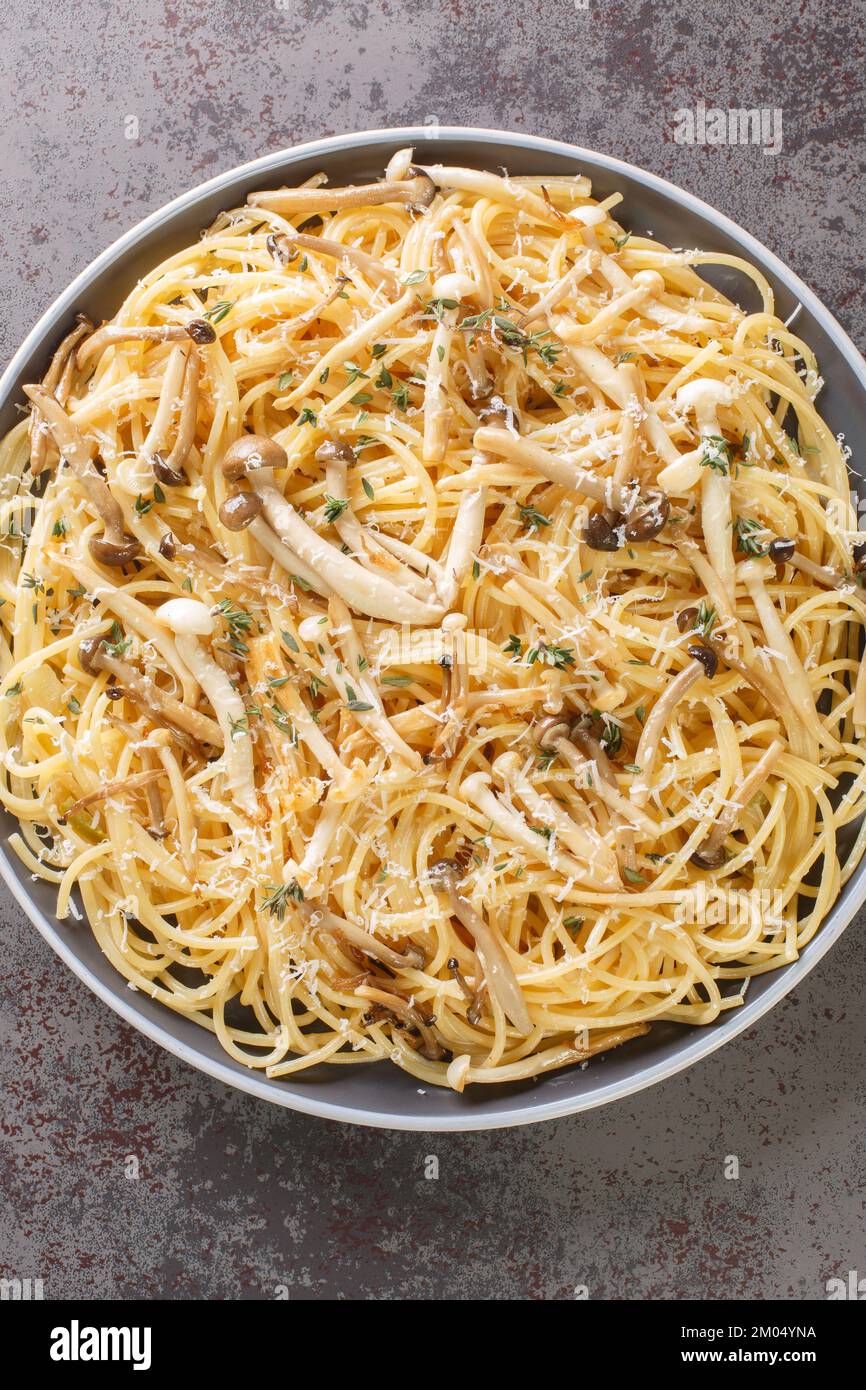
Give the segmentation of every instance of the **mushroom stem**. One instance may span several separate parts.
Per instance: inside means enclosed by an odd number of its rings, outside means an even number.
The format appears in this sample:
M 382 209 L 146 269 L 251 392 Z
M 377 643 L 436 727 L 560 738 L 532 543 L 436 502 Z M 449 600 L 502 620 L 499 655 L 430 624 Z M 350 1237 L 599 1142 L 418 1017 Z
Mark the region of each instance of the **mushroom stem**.
M 436 194 L 436 185 L 425 173 L 410 165 L 406 172 L 411 176 L 402 180 L 392 180 L 366 185 L 351 185 L 339 188 L 284 188 L 251 193 L 247 200 L 248 206 L 259 207 L 284 215 L 324 213 L 352 208 L 375 206 L 387 203 L 403 203 L 413 211 L 422 212 L 428 209 Z
M 456 916 L 472 937 L 490 994 L 496 998 L 507 1018 L 522 1036 L 529 1036 L 534 1028 L 522 991 L 498 932 L 457 892 L 462 873 L 458 861 L 445 859 L 434 863 L 429 870 L 431 882 L 446 894 L 451 914 Z
M 649 794 L 649 784 L 661 737 L 669 717 L 678 703 L 701 677 L 712 678 L 717 668 L 717 657 L 711 647 L 695 645 L 688 648 L 689 662 L 670 683 L 667 688 L 655 703 L 644 725 L 635 755 L 635 763 L 641 769 L 631 787 L 631 800 L 640 808 L 645 804 Z
M 65 407 L 71 382 L 72 370 L 75 364 L 74 353 L 81 340 L 94 330 L 89 318 L 80 314 L 76 320 L 76 325 L 62 340 L 55 352 L 41 384 L 44 389 L 51 392 L 59 403 Z M 39 411 L 34 404 L 30 421 L 30 469 L 32 477 L 38 477 L 47 465 L 47 448 L 50 431 L 46 428 Z
M 632 287 L 613 298 L 586 323 L 580 323 L 571 318 L 559 317 L 551 321 L 552 329 L 561 340 L 569 345 L 588 343 L 610 331 L 618 319 L 629 310 L 642 306 L 649 298 L 656 297 L 664 290 L 664 280 L 656 271 L 646 270 L 638 273 L 631 282 Z
M 392 969 L 399 971 L 410 969 L 422 970 L 426 964 L 426 956 L 421 949 L 412 944 L 400 952 L 377 940 L 370 932 L 338 915 L 319 904 L 305 899 L 297 903 L 298 912 L 312 929 L 325 931 L 331 934 L 342 937 L 369 956 L 380 961 Z
M 137 540 L 125 534 L 123 513 L 105 481 L 94 466 L 95 445 L 82 435 L 64 408 L 51 393 L 39 386 L 25 385 L 23 390 L 45 419 L 60 454 L 67 459 L 78 477 L 86 494 L 103 521 L 105 530 L 103 537 L 90 539 L 89 546 L 92 556 L 103 564 L 114 567 L 122 567 L 131 562 L 141 551 L 141 545 Z
M 430 752 L 425 758 L 425 763 L 450 761 L 454 755 L 465 720 L 468 690 L 466 651 L 466 617 L 462 614 L 450 614 L 442 622 L 443 638 L 450 647 L 450 653 L 441 658 L 440 665 L 443 670 L 442 723 Z
M 254 775 L 252 744 L 246 708 L 242 698 L 232 685 L 227 674 L 213 659 L 198 639 L 213 634 L 215 620 L 205 605 L 195 600 L 182 598 L 167 601 L 156 610 L 156 617 L 174 633 L 178 652 L 210 701 L 223 735 L 224 755 L 229 788 L 246 814 L 254 818 L 258 811 Z
M 521 757 L 514 751 L 498 756 L 493 765 L 493 772 L 508 793 L 518 796 L 537 823 L 549 832 L 555 832 L 557 845 L 563 845 L 575 858 L 588 866 L 591 882 L 603 883 L 608 892 L 622 887 L 616 856 L 596 829 L 577 824 L 555 799 L 539 793 L 524 774 Z
M 204 345 L 216 341 L 216 331 L 206 319 L 191 319 L 185 324 L 146 326 L 105 324 L 91 334 L 79 348 L 77 354 L 77 365 L 80 369 L 88 360 L 107 346 L 122 342 L 138 340 L 164 342 L 168 341 L 181 342 L 190 339 L 197 345 Z
M 399 293 L 399 281 L 395 273 L 374 257 L 361 249 L 337 241 L 294 231 L 287 234 L 276 235 L 268 238 L 268 249 L 284 267 L 296 254 L 299 249 L 333 258 L 339 263 L 352 265 L 370 278 L 378 281 L 386 287 L 389 293 Z
M 524 438 L 519 438 L 503 428 L 481 426 L 475 433 L 473 441 L 475 448 L 523 465 L 540 473 L 551 481 L 577 492 L 619 512 L 626 510 L 627 500 L 626 492 L 611 479 L 605 479 L 581 469 L 568 460 L 554 456 L 542 447 Z
M 484 817 L 491 822 L 507 840 L 519 845 L 534 858 L 548 864 L 565 878 L 573 878 L 592 890 L 604 892 L 617 891 L 621 886 L 618 869 L 614 863 L 614 872 L 609 876 L 591 871 L 586 864 L 549 842 L 546 838 L 532 829 L 523 815 L 503 804 L 490 788 L 491 778 L 490 773 L 476 772 L 465 778 L 460 788 L 461 796 L 477 807 Z
M 432 1030 L 432 1018 L 424 1015 L 417 1006 L 410 1005 L 403 997 L 391 991 L 385 991 L 365 984 L 357 987 L 354 992 L 356 996 L 373 1001 L 382 1005 L 390 1012 L 407 1023 L 421 1035 L 421 1052 L 429 1061 L 442 1061 L 447 1054 Z
M 153 459 L 154 471 L 161 482 L 170 486 L 183 484 L 186 480 L 183 470 L 194 441 L 196 432 L 201 366 L 201 358 L 193 346 L 187 354 L 180 396 L 181 402 L 178 425 L 175 441 L 169 454 L 164 460 L 155 455 Z
M 140 772 L 105 784 L 97 790 L 83 796 L 67 808 L 60 820 L 63 824 L 69 816 L 107 799 L 132 791 L 147 787 L 165 774 L 161 768 Z
M 766 780 L 784 750 L 783 740 L 775 739 L 759 758 L 749 773 L 742 778 L 719 814 L 712 829 L 697 851 L 691 855 L 691 862 L 702 869 L 714 869 L 722 866 L 726 858 L 724 847 L 725 840 L 733 832 L 740 814 Z
M 786 627 L 779 616 L 772 598 L 765 588 L 762 564 L 755 561 L 746 561 L 738 567 L 740 576 L 745 584 L 754 605 L 769 647 L 774 654 L 771 659 L 780 671 L 782 683 L 791 697 L 792 703 L 806 726 L 813 740 L 833 753 L 841 752 L 840 744 L 824 725 L 818 715 L 808 678 Z
M 321 593 L 323 580 L 327 592 L 334 592 L 357 611 L 372 617 L 394 622 L 406 622 L 425 627 L 438 622 L 444 614 L 443 606 L 422 601 L 383 577 L 366 569 L 326 541 L 305 522 L 272 483 L 255 473 L 250 482 L 262 498 L 267 521 L 277 536 L 302 562 L 315 577 L 314 586 Z
M 577 257 L 569 270 L 557 280 L 551 288 L 529 309 L 520 322 L 520 327 L 524 330 L 533 323 L 546 317 L 568 293 L 597 268 L 600 260 L 599 253 L 591 248 L 584 248 Z
M 83 668 L 92 675 L 104 671 L 111 675 L 131 698 L 161 726 L 167 726 L 171 732 L 179 730 L 193 741 L 193 751 L 198 751 L 197 745 L 201 744 L 218 748 L 223 747 L 223 737 L 219 725 L 197 711 L 186 706 L 164 692 L 147 676 L 140 673 L 131 663 L 111 654 L 100 636 L 84 639 L 79 649 L 79 659 Z

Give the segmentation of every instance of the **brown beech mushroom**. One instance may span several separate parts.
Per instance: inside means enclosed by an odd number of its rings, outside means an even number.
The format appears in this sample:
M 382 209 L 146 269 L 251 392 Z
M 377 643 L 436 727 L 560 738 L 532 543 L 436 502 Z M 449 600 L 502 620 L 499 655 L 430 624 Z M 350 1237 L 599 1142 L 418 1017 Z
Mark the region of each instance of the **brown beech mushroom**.
M 478 956 L 490 994 L 496 998 L 506 1016 L 521 1035 L 528 1036 L 533 1030 L 533 1026 L 520 985 L 509 961 L 506 950 L 497 933 L 471 905 L 459 895 L 458 886 L 464 874 L 456 859 L 441 859 L 429 867 L 429 878 L 435 888 L 445 894 L 451 915 L 456 917 L 473 938 Z
M 81 434 L 64 408 L 51 393 L 39 386 L 24 386 L 24 392 L 44 417 L 60 454 L 68 461 L 78 477 L 91 503 L 102 519 L 105 528 L 103 536 L 90 538 L 89 545 L 90 553 L 98 562 L 111 567 L 125 567 L 140 553 L 142 548 L 139 541 L 125 533 L 123 513 L 104 479 L 94 465 L 95 445 Z
M 56 350 L 41 384 L 44 389 L 50 391 L 61 405 L 65 406 L 70 391 L 72 374 L 75 366 L 75 352 L 82 339 L 93 332 L 93 325 L 85 315 L 79 314 L 76 319 L 76 325 L 64 338 Z M 39 411 L 34 407 L 31 412 L 30 425 L 30 469 L 32 476 L 37 477 L 43 472 L 47 462 L 47 449 L 50 432 L 45 425 Z
M 789 538 L 777 538 L 770 543 L 767 550 L 768 557 L 776 567 L 776 578 L 780 583 L 783 577 L 785 564 L 789 563 L 795 568 L 825 587 L 837 589 L 849 587 L 855 582 L 852 576 L 825 566 L 820 565 L 798 551 L 794 540 Z
M 431 1029 L 436 1017 L 421 1012 L 418 1006 L 411 1004 L 400 995 L 391 990 L 387 991 L 364 984 L 354 990 L 355 995 L 374 1002 L 396 1017 L 418 1033 L 421 1039 L 420 1050 L 423 1056 L 432 1061 L 441 1061 L 448 1055 Z
M 160 689 L 147 675 L 143 675 L 131 662 L 112 654 L 109 644 L 103 637 L 95 636 L 84 639 L 78 649 L 79 662 L 87 673 L 94 676 L 106 671 L 117 683 L 123 693 L 144 710 L 156 724 L 169 729 L 188 750 L 202 754 L 201 745 L 222 749 L 223 739 L 221 729 L 216 722 L 179 702 Z
M 305 899 L 294 902 L 298 912 L 310 928 L 343 938 L 353 946 L 372 958 L 380 961 L 392 970 L 423 969 L 427 962 L 425 952 L 411 942 L 401 952 L 377 940 L 370 932 L 338 915 L 319 903 Z
M 390 293 L 397 293 L 399 289 L 399 279 L 393 271 L 362 249 L 324 238 L 295 231 L 287 234 L 270 234 L 266 241 L 267 249 L 281 267 L 285 267 L 303 250 L 335 259 L 340 264 L 344 263 L 354 266 L 364 274 L 386 285 Z
M 247 528 L 263 512 L 263 503 L 258 494 L 247 490 L 241 490 L 229 496 L 221 505 L 218 513 L 220 521 L 229 531 L 239 532 Z
M 365 185 L 352 185 L 339 188 L 298 188 L 284 187 L 276 190 L 255 192 L 249 195 L 247 202 L 249 206 L 258 207 L 284 215 L 302 214 L 307 215 L 392 203 L 404 203 L 412 212 L 426 212 L 438 192 L 430 176 L 411 164 L 406 171 L 408 178 Z
M 213 343 L 217 336 L 214 327 L 205 319 L 191 319 L 185 324 L 145 326 L 104 324 L 89 336 L 78 349 L 76 361 L 79 369 L 91 358 L 106 347 L 121 342 L 138 340 L 159 342 L 192 340 L 197 346 Z
M 691 855 L 690 862 L 701 869 L 712 870 L 722 867 L 726 861 L 725 841 L 735 828 L 740 814 L 766 780 L 784 749 L 784 742 L 778 738 L 772 742 L 755 764 L 749 773 L 742 777 L 725 801 L 712 829 L 699 848 Z
M 154 473 L 159 482 L 167 486 L 183 486 L 188 480 L 184 471 L 184 466 L 193 444 L 196 432 L 201 368 L 201 360 L 194 347 L 189 352 L 185 364 L 180 395 L 180 414 L 174 443 L 168 455 L 164 456 L 161 451 L 154 451 L 151 461 Z M 172 400 L 171 409 L 175 408 Z
M 246 434 L 237 439 L 227 450 L 222 461 L 222 472 L 227 481 L 236 482 L 245 477 L 251 472 L 260 469 L 285 469 L 288 463 L 287 453 L 276 441 L 266 436 L 251 434 Z

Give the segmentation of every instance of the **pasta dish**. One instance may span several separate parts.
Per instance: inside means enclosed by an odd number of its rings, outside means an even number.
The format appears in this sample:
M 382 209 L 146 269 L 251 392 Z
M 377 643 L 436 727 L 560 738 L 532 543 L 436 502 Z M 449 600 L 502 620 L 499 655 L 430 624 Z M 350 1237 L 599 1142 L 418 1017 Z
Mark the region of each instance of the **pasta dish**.
M 820 369 L 809 347 L 776 315 L 771 287 L 751 264 L 727 254 L 671 249 L 616 222 L 620 195 L 597 200 L 585 176 L 522 177 L 414 162 L 404 149 L 375 183 L 333 188 L 320 175 L 299 186 L 256 192 L 144 277 L 103 325 L 78 315 L 1 446 L 2 802 L 20 824 L 11 844 L 30 873 L 57 886 L 57 913 L 72 933 L 89 931 L 128 984 L 213 1031 L 229 1055 L 272 1076 L 388 1058 L 424 1084 L 464 1087 L 529 1079 L 637 1039 L 659 1020 L 705 1026 L 742 1002 L 751 977 L 792 962 L 820 925 L 864 851 L 866 681 L 859 661 L 866 615 L 845 449 L 816 411 Z M 746 313 L 699 273 L 709 265 L 737 271 L 759 310 Z

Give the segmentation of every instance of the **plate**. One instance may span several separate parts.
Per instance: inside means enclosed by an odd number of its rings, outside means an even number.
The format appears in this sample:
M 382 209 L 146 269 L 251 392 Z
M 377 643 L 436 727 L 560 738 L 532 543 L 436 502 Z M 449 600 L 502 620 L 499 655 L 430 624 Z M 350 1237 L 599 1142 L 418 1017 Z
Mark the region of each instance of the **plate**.
M 240 166 L 188 192 L 145 219 L 106 250 L 63 292 L 27 337 L 0 380 L 0 429 L 5 433 L 18 418 L 22 384 L 41 379 L 54 348 L 80 310 L 96 321 L 111 317 L 134 282 L 162 260 L 193 241 L 221 210 L 239 204 L 252 189 L 300 182 L 323 169 L 335 185 L 379 178 L 394 150 L 413 144 L 418 162 L 470 165 L 520 174 L 585 174 L 591 178 L 595 198 L 620 190 L 625 200 L 616 214 L 625 226 L 671 246 L 734 253 L 758 265 L 773 286 L 782 319 L 798 309 L 796 331 L 816 352 L 825 384 L 819 403 L 830 428 L 854 441 L 866 437 L 866 363 L 835 319 L 800 280 L 752 236 L 700 200 L 660 178 L 621 161 L 571 145 L 537 137 L 461 127 L 409 127 L 344 135 L 300 145 Z M 309 1114 L 356 1124 L 420 1131 L 477 1130 L 531 1123 L 576 1113 L 632 1094 L 694 1064 L 752 1025 L 805 977 L 840 935 L 866 899 L 866 857 L 854 873 L 818 932 L 791 966 L 753 978 L 745 1004 L 702 1029 L 661 1022 L 649 1034 L 589 1064 L 519 1084 L 471 1088 L 462 1095 L 439 1088 L 426 1088 L 391 1063 L 324 1067 L 273 1081 L 227 1057 L 211 1032 L 128 987 L 103 956 L 86 924 L 55 919 L 53 886 L 35 881 L 5 843 L 18 823 L 5 811 L 0 815 L 0 874 L 31 921 L 78 978 L 124 1019 L 174 1055 L 227 1084 L 265 1100 Z M 706 277 L 747 310 L 759 307 L 751 282 L 730 270 L 714 268 Z M 858 494 L 866 498 L 866 483 L 854 478 Z

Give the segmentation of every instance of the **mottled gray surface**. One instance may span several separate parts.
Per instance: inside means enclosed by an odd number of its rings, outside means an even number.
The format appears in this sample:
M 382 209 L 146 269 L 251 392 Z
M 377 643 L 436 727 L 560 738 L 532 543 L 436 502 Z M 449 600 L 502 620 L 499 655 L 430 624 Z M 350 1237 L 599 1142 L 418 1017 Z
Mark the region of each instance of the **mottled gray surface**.
M 162 1053 L 82 991 L 3 893 L 2 911 L 0 1264 L 5 1274 L 44 1278 L 46 1296 L 272 1298 L 282 1285 L 292 1298 L 570 1298 L 583 1285 L 591 1298 L 821 1297 L 828 1277 L 866 1268 L 863 1167 L 866 1042 L 863 959 L 866 921 L 857 921 L 794 997 L 692 1072 L 610 1109 L 536 1128 L 465 1137 L 428 1137 L 353 1130 L 285 1113 L 229 1091 Z M 811 284 L 863 345 L 862 259 L 864 44 L 862 3 L 671 3 L 459 0 L 443 5 L 217 0 L 177 4 L 7 0 L 2 108 L 5 252 L 0 268 L 3 360 L 54 296 L 106 243 L 178 192 L 235 163 L 308 137 L 360 128 L 430 120 L 511 128 L 575 140 L 653 169 L 703 196 L 762 238 Z M 785 148 L 774 158 L 755 148 L 674 145 L 673 112 L 697 104 L 781 108 Z M 739 1157 L 740 1180 L 724 1178 L 727 1155 Z M 139 139 L 124 136 L 136 116 Z M 439 1178 L 424 1178 L 436 1156 Z

